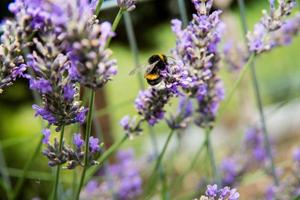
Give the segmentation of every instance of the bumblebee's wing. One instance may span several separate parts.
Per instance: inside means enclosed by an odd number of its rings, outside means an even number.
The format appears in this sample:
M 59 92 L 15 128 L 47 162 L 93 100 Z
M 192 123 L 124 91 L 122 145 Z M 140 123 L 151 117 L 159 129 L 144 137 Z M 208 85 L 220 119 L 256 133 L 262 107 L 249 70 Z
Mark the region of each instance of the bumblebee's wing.
M 141 70 L 147 69 L 146 70 L 145 74 L 146 73 L 147 73 L 153 70 L 153 69 L 157 63 L 156 61 L 155 63 L 154 63 L 150 65 L 139 66 L 130 71 L 129 74 L 130 76 L 135 74 L 137 72 Z
M 131 76 L 135 74 L 136 72 L 141 70 L 142 68 L 143 67 L 139 66 L 137 67 L 136 67 L 132 70 L 129 72 L 130 77 Z

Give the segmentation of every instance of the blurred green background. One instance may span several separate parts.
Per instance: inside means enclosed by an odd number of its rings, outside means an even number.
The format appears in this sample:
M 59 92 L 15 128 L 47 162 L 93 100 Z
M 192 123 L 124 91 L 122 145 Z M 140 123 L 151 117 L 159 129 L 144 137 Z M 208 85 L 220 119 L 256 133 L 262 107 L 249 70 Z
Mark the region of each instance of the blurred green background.
M 24 80 L 18 80 L 15 85 L 6 90 L 0 97 L 0 139 L 4 157 L 0 156 L 0 159 L 5 159 L 10 174 L 15 177 L 22 173 L 16 169 L 21 169 L 38 142 L 42 126 L 41 120 L 35 117 L 31 106 L 33 102 L 32 94 L 28 89 L 28 83 Z M 257 71 L 265 106 L 287 101 L 291 101 L 299 98 L 300 80 L 300 37 L 297 37 L 289 47 L 281 47 L 259 57 L 256 61 Z M 118 75 L 106 86 L 105 91 L 107 103 L 106 111 L 98 111 L 109 117 L 109 130 L 115 140 L 124 136 L 118 123 L 124 115 L 135 115 L 134 100 L 138 93 L 140 87 L 138 77 L 127 75 L 135 67 L 134 59 L 127 40 L 125 27 L 121 24 L 117 31 L 117 36 L 113 41 L 111 47 L 118 62 Z M 179 18 L 176 0 L 162 1 L 158 0 L 138 4 L 136 10 L 131 13 L 140 52 L 138 56 L 142 64 L 146 64 L 147 59 L 151 54 L 159 52 L 168 54 L 175 44 L 175 38 L 170 27 L 170 19 Z M 227 33 L 234 33 L 234 39 L 243 45 L 238 9 L 236 2 L 232 2 L 229 7 L 225 6 L 224 18 L 231 26 L 227 27 Z M 268 1 L 248 0 L 246 4 L 247 10 L 247 19 L 251 28 L 261 17 L 261 10 L 268 7 Z M 51 188 L 43 188 L 50 183 L 35 177 L 34 181 L 28 181 L 30 187 L 24 191 L 27 197 L 38 195 L 45 196 Z M 144 144 L 149 142 L 149 137 L 146 131 L 143 135 L 126 143 L 123 148 L 134 147 L 138 156 L 143 156 L 145 148 Z M 240 102 L 239 98 L 235 98 L 230 105 L 222 123 L 235 123 L 242 114 L 237 108 Z M 242 102 L 250 109 L 256 109 L 253 101 L 251 85 L 249 78 L 245 78 L 241 91 L 246 92 L 247 102 Z M 238 75 L 228 72 L 226 64 L 222 63 L 221 72 L 227 91 L 229 91 Z M 41 155 L 35 161 L 30 170 L 41 172 L 49 172 L 46 158 Z M 117 9 L 111 9 L 104 12 L 99 16 L 106 20 L 112 20 L 116 13 Z M 167 133 L 168 129 L 163 121 L 155 129 L 155 134 L 160 135 Z M 6 12 L 8 1 L 1 1 L 0 12 L 2 18 L 10 15 Z M 190 18 L 193 11 L 192 6 L 188 3 L 187 8 Z M 72 172 L 64 171 L 67 182 Z M 51 179 L 50 175 L 42 174 L 36 176 L 41 178 L 45 175 L 45 179 Z M 169 109 L 174 111 L 174 104 Z

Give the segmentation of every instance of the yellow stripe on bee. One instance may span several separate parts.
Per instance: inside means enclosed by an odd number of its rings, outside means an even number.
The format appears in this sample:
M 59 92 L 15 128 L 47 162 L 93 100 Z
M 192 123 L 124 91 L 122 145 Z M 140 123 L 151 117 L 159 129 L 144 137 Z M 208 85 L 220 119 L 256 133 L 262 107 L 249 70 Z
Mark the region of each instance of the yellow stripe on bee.
M 157 74 L 146 74 L 144 77 L 149 80 L 154 80 L 159 78 L 159 75 Z
M 162 54 L 156 54 L 158 55 L 160 59 L 164 61 L 164 58 Z

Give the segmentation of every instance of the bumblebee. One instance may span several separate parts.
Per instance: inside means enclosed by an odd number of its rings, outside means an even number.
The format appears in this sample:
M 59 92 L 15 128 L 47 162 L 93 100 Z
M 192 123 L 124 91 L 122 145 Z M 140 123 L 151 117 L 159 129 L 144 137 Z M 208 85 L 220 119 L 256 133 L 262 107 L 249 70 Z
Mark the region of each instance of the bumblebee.
M 147 69 L 146 68 L 146 73 L 144 74 L 144 78 L 146 79 L 148 84 L 153 86 L 159 84 L 162 80 L 163 79 L 160 74 L 161 69 L 162 70 L 165 70 L 168 63 L 167 62 L 167 56 L 166 56 L 163 54 L 154 54 L 156 55 L 152 55 L 148 60 L 149 65 Z

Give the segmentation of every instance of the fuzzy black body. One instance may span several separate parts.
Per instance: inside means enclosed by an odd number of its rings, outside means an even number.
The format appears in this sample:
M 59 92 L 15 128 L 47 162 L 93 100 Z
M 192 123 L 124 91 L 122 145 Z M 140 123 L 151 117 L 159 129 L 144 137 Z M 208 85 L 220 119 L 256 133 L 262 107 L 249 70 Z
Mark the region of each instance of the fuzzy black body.
M 167 69 L 166 68 L 167 62 L 167 58 L 165 55 L 161 54 L 156 54 L 154 55 L 153 55 L 148 59 L 148 63 L 153 66 L 152 67 L 147 69 L 147 70 L 144 76 L 146 79 L 148 84 L 152 86 L 154 86 L 158 84 L 162 81 L 162 78 L 159 71 Z
M 156 55 L 152 55 L 148 60 L 148 63 L 151 64 L 156 63 L 155 66 L 160 70 L 165 70 L 167 63 L 167 57 L 163 54 L 154 54 Z

